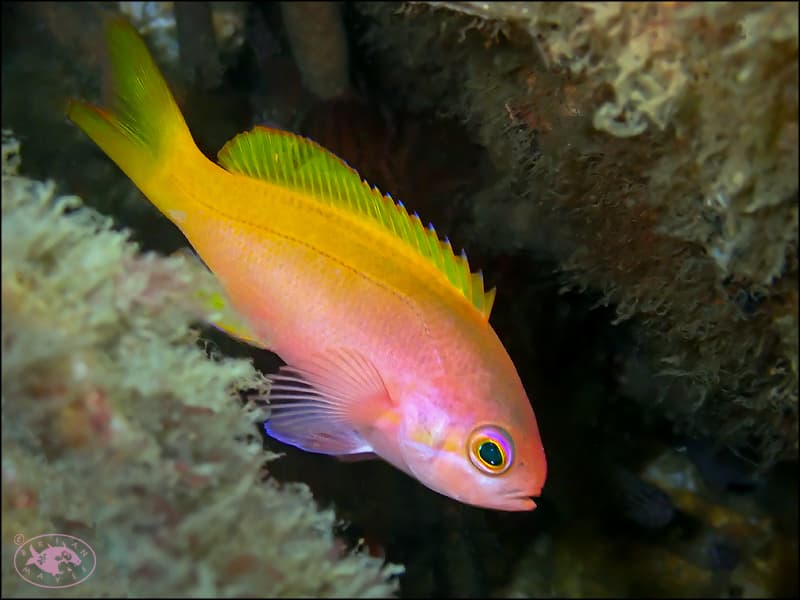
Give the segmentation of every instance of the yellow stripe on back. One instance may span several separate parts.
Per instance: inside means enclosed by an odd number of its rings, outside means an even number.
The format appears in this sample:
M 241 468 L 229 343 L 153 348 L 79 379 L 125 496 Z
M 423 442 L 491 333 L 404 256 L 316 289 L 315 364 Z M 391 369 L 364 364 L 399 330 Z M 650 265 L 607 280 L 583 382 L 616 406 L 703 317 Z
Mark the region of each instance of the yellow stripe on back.
M 488 319 L 494 299 L 495 289 L 485 292 L 481 273 L 471 273 L 465 254 L 455 255 L 449 241 L 440 241 L 432 226 L 425 228 L 417 215 L 409 215 L 402 203 L 398 203 L 361 179 L 358 173 L 339 158 L 312 141 L 288 132 L 257 126 L 253 131 L 241 133 L 225 144 L 218 154 L 219 163 L 228 170 L 284 186 L 305 193 L 324 203 L 341 208 L 369 219 L 409 245 L 438 269 L 454 287 L 458 290 Z

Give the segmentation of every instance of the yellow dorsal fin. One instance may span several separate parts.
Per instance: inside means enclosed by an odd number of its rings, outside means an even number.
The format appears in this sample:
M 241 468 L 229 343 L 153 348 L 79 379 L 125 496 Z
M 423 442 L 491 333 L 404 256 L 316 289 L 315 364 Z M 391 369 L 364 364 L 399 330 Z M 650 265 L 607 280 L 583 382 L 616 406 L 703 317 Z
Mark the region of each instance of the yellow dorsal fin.
M 424 227 L 417 214 L 409 215 L 402 203 L 398 203 L 363 181 L 357 172 L 342 160 L 312 141 L 288 132 L 259 126 L 250 131 L 238 135 L 225 144 L 218 154 L 219 163 L 228 170 L 288 187 L 312 196 L 320 201 L 368 218 L 408 244 L 429 261 L 488 319 L 496 290 L 484 291 L 482 273 L 471 273 L 465 253 L 455 255 L 448 240 L 441 242 L 432 226 Z

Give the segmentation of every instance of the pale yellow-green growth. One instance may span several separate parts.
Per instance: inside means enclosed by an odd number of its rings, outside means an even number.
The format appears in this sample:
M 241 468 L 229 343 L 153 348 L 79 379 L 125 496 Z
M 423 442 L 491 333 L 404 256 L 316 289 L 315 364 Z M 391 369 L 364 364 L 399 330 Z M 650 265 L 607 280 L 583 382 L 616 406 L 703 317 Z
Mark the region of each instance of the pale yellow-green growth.
M 78 536 L 91 544 L 97 553 L 97 570 L 84 584 L 57 592 L 61 597 L 156 596 L 344 596 L 377 597 L 393 595 L 399 568 L 362 554 L 350 553 L 333 537 L 334 513 L 318 509 L 306 485 L 281 485 L 263 476 L 266 457 L 255 433 L 261 409 L 254 400 L 266 383 L 247 360 L 206 356 L 190 323 L 207 317 L 196 293 L 213 285 L 213 278 L 198 264 L 181 256 L 167 258 L 140 253 L 124 233 L 112 230 L 110 220 L 85 207 L 76 197 L 56 196 L 54 186 L 17 175 L 19 146 L 4 137 L 2 192 L 2 596 L 50 597 L 53 593 L 24 583 L 13 570 L 14 536 L 59 532 Z M 249 390 L 244 407 L 238 390 Z

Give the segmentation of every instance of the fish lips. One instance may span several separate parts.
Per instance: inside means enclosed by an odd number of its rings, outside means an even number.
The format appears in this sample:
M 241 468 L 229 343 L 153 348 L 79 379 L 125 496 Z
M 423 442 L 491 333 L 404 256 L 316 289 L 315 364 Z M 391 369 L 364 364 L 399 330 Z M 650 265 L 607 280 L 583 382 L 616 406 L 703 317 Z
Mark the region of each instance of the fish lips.
M 501 495 L 496 505 L 498 509 L 510 511 L 529 511 L 535 509 L 537 505 L 533 498 L 540 495 L 541 490 L 529 490 L 526 492 L 516 489 Z
M 535 509 L 537 505 L 531 496 L 519 495 L 521 496 L 504 496 L 498 508 L 509 511 L 529 511 Z

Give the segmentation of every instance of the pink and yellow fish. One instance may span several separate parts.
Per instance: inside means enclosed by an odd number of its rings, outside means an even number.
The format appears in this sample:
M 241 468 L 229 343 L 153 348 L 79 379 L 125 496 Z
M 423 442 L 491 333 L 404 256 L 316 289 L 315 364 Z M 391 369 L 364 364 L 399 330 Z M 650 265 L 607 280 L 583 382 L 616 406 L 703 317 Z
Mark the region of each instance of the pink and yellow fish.
M 234 137 L 219 151 L 217 165 L 199 151 L 167 86 L 141 38 L 129 23 L 119 20 L 108 27 L 115 98 L 109 111 L 81 102 L 70 102 L 67 115 L 126 173 L 150 201 L 180 229 L 223 287 L 229 317 L 216 323 L 236 337 L 277 353 L 288 365 L 272 378 L 269 400 L 272 412 L 264 428 L 270 436 L 308 451 L 340 456 L 375 454 L 439 493 L 472 505 L 510 511 L 533 509 L 546 479 L 546 461 L 534 413 L 514 365 L 488 321 L 495 291 L 485 292 L 481 275 L 471 273 L 465 255 L 458 255 L 401 205 L 367 185 L 351 167 L 313 142 L 284 131 L 260 127 Z

